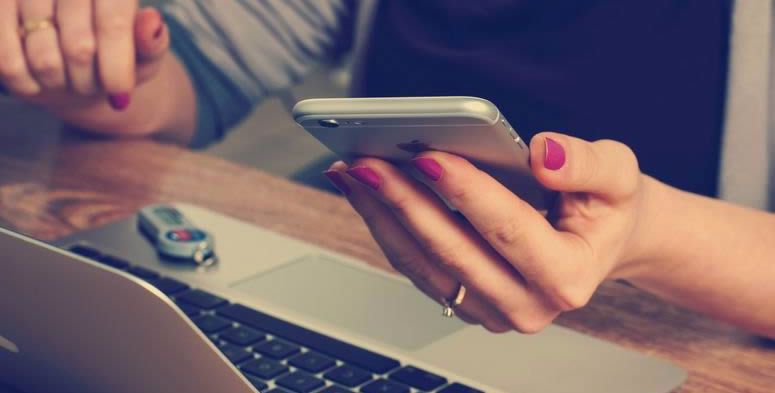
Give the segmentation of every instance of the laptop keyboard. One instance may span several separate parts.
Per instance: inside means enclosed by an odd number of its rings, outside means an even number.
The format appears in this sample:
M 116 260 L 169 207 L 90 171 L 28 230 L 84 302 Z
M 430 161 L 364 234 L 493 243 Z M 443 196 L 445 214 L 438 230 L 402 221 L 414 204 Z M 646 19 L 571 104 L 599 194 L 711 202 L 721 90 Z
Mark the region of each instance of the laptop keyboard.
M 231 302 L 223 298 L 140 266 L 82 245 L 75 245 L 69 251 L 134 275 L 150 283 L 172 299 L 179 308 L 204 333 L 259 391 L 266 393 L 409 393 L 425 392 L 446 393 L 483 393 L 478 390 L 410 365 L 402 364 L 397 360 L 290 323 L 243 305 Z

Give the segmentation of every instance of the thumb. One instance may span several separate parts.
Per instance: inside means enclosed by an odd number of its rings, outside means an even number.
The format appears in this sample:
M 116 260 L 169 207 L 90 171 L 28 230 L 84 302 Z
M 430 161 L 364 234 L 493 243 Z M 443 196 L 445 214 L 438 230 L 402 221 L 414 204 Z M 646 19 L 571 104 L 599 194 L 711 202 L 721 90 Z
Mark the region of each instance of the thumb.
M 629 197 L 637 190 L 640 172 L 636 157 L 630 148 L 621 143 L 609 140 L 590 142 L 562 134 L 545 132 L 536 135 L 531 141 L 531 165 L 534 176 L 547 188 L 562 192 L 587 192 L 606 199 L 617 199 Z
M 153 62 L 161 58 L 167 51 L 169 47 L 169 33 L 162 16 L 158 10 L 149 7 L 139 11 L 135 21 L 135 38 L 138 63 L 148 63 Z

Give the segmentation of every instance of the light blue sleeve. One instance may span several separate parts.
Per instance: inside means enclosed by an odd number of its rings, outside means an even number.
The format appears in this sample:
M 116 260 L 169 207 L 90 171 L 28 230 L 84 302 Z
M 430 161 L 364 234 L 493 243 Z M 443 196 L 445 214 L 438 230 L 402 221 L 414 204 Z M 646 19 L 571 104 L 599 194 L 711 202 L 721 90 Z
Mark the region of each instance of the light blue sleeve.
M 225 132 L 248 114 L 255 105 L 267 96 L 290 87 L 301 80 L 317 63 L 337 56 L 350 48 L 356 8 L 355 0 L 175 0 L 162 9 L 171 31 L 173 51 L 183 63 L 188 71 L 197 92 L 198 114 L 198 129 L 191 146 L 202 147 L 222 137 Z

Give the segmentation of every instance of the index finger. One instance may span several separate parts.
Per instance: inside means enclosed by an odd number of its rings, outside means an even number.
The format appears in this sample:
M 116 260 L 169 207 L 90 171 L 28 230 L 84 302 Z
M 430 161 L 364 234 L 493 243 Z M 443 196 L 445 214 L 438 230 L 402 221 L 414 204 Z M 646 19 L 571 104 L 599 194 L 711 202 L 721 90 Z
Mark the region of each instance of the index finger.
M 111 94 L 128 94 L 135 87 L 135 71 L 136 65 L 134 35 L 134 22 L 138 7 L 138 0 L 95 0 L 95 29 L 97 37 L 98 61 L 100 79 L 105 90 Z
M 41 88 L 37 82 L 31 75 L 28 68 L 19 33 L 19 13 L 17 1 L 13 0 L 0 0 L 0 83 L 0 92 L 3 84 L 10 90 L 15 93 L 27 96 L 31 96 L 40 92 Z

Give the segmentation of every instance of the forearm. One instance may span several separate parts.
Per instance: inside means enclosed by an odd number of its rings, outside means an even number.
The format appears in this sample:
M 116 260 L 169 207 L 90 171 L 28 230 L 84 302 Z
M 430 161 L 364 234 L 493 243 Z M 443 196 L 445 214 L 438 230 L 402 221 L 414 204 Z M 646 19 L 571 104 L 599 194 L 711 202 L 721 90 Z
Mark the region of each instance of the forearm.
M 30 101 L 47 109 L 69 124 L 94 133 L 123 137 L 151 137 L 186 144 L 191 140 L 196 126 L 196 97 L 190 80 L 182 65 L 174 55 L 168 54 L 159 64 L 159 72 L 150 80 L 139 86 L 132 92 L 130 105 L 123 111 L 117 111 L 111 107 L 105 97 L 63 100 L 59 100 L 55 97 L 48 97 L 46 102 L 33 99 Z
M 643 235 L 648 243 L 644 249 L 650 250 L 628 275 L 627 279 L 635 285 L 677 303 L 766 336 L 775 337 L 775 248 L 775 215 L 688 193 L 669 187 L 650 178 L 644 179 L 651 218 Z

